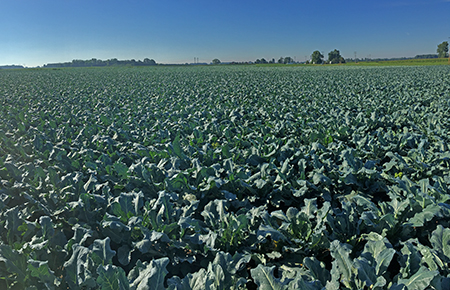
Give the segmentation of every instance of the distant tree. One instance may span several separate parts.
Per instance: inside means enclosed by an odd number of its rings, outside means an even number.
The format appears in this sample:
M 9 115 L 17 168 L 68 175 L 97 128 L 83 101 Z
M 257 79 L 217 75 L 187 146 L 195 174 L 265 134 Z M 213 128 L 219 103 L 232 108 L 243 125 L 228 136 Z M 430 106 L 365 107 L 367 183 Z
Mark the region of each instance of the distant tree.
M 95 58 L 93 58 L 90 60 L 85 61 L 85 64 L 88 66 L 96 66 L 100 64 L 101 63 L 101 59 L 100 61 Z
M 284 60 L 284 62 L 282 63 L 286 64 L 293 63 L 293 59 L 290 57 L 285 57 Z
M 285 58 L 281 57 L 280 58 L 278 61 L 279 64 L 283 64 L 284 63 L 284 59 Z
M 155 60 L 147 58 L 146 57 L 143 61 L 144 65 L 156 65 L 156 64 Z
M 269 61 L 269 63 L 275 63 L 275 59 L 273 57 L 272 60 Z
M 311 62 L 314 64 L 322 64 L 323 62 L 323 58 L 324 56 L 320 53 L 321 52 L 317 50 L 313 52 Z
M 333 64 L 345 62 L 345 61 L 342 56 L 341 56 L 339 51 L 336 49 L 333 51 L 329 52 L 328 57 L 328 62 Z
M 119 62 L 117 58 L 115 58 L 107 60 L 108 65 L 117 65 Z
M 268 63 L 263 57 L 262 59 L 258 59 L 253 63 L 258 64 L 267 64 Z
M 221 63 L 221 61 L 220 60 L 216 58 L 217 59 L 213 59 L 212 62 L 214 65 L 217 65 Z
M 445 41 L 438 45 L 437 51 L 438 55 L 439 58 L 443 58 L 448 57 L 449 45 L 447 41 Z

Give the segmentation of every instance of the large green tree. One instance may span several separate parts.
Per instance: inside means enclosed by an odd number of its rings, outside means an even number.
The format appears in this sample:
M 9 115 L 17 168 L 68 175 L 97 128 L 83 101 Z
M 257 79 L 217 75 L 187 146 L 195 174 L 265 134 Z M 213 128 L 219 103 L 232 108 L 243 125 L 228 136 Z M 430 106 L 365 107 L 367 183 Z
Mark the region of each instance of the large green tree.
M 445 41 L 440 44 L 439 44 L 437 49 L 438 57 L 441 58 L 448 57 L 448 53 L 447 55 L 449 49 L 449 45 L 447 41 Z
M 312 56 L 311 62 L 314 64 L 322 64 L 323 62 L 323 58 L 324 56 L 320 53 L 321 52 L 317 50 L 313 52 L 311 58 Z
M 284 60 L 284 64 L 287 64 L 292 63 L 295 61 L 290 57 L 285 57 Z
M 328 53 L 328 61 L 333 64 L 340 63 L 344 63 L 345 61 L 343 57 L 340 54 L 339 50 L 336 49 Z
M 147 58 L 146 57 L 143 61 L 144 64 L 147 65 L 156 65 L 156 64 L 155 60 Z

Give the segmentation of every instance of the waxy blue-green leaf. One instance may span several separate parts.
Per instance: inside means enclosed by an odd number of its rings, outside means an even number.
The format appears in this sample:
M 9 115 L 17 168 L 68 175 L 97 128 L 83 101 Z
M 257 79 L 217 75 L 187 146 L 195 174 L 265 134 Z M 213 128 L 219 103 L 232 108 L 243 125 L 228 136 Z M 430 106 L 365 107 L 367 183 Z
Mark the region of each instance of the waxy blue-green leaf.
M 384 277 L 376 274 L 376 269 L 371 265 L 369 261 L 364 258 L 359 258 L 354 261 L 354 266 L 357 272 L 356 278 L 357 276 L 356 283 L 358 288 L 362 289 L 366 287 L 370 289 L 375 289 L 380 288 L 386 285 L 386 281 Z
M 50 288 L 55 284 L 55 280 L 56 278 L 53 271 L 49 268 L 48 263 L 48 261 L 42 262 L 44 261 L 28 260 L 27 263 L 27 267 L 30 275 L 38 279 L 38 281 L 44 284 L 48 287 Z
M 98 276 L 96 281 L 99 289 L 104 290 L 126 290 L 130 289 L 129 281 L 128 280 L 123 269 L 109 264 L 105 266 L 101 265 L 98 266 L 97 271 Z
M 47 216 L 41 216 L 39 220 L 39 222 L 41 226 L 42 234 L 45 239 L 49 239 L 53 236 L 54 232 L 53 224 L 51 218 Z
M 375 267 L 376 272 L 374 273 L 378 276 L 382 276 L 387 270 L 391 262 L 396 251 L 395 250 L 386 238 L 376 233 L 371 233 L 365 236 L 367 242 L 361 255 L 363 257 L 367 260 L 372 262 L 372 267 Z
M 119 244 L 128 236 L 131 231 L 130 227 L 121 222 L 121 219 L 115 216 L 108 213 L 106 213 L 101 223 L 102 228 L 102 232 L 110 238 L 114 242 L 118 244 Z M 92 230 L 90 230 L 89 235 L 92 234 Z
M 95 277 L 95 268 L 96 266 L 91 258 L 91 251 L 87 248 L 76 244 L 72 246 L 73 253 L 69 260 L 64 263 L 65 280 L 71 288 L 91 287 L 91 288 L 96 286 Z
M 95 264 L 105 265 L 110 264 L 111 264 L 112 260 L 112 258 L 116 255 L 116 251 L 112 250 L 110 247 L 110 238 L 108 237 L 102 240 L 98 239 L 94 241 L 91 247 L 91 257 Z
M 129 264 L 131 259 L 131 248 L 126 244 L 124 245 L 123 245 L 117 250 L 117 254 L 118 260 L 121 265 L 125 266 Z
M 127 179 L 128 177 L 128 167 L 123 163 L 118 161 L 114 163 L 112 167 L 116 175 L 122 179 Z
M 176 156 L 177 156 L 182 159 L 186 158 L 181 147 L 180 140 L 180 135 L 177 135 L 174 140 L 172 144 L 173 146 L 173 150 Z
M 260 241 L 263 242 L 267 239 L 266 238 L 270 236 L 271 239 L 278 242 L 279 241 L 284 241 L 288 239 L 279 231 L 270 226 L 266 225 L 260 225 L 256 233 L 257 236 Z
M 255 268 L 251 270 L 251 275 L 253 279 L 258 286 L 260 290 L 281 290 L 288 289 L 288 285 L 289 281 L 285 280 L 283 283 L 279 278 L 275 278 L 273 273 L 275 266 L 268 267 L 260 264 Z
M 24 222 L 20 215 L 19 206 L 18 208 L 17 206 L 10 209 L 8 207 L 3 213 L 3 214 L 2 218 L 4 222 L 4 229 L 8 234 L 7 233 L 8 239 L 10 244 L 11 243 L 16 242 L 14 241 L 19 240 L 22 234 L 21 227 Z
M 139 276 L 132 281 L 131 280 L 130 289 L 141 290 L 151 290 L 149 289 L 161 290 L 165 289 L 164 284 L 164 278 L 168 272 L 166 268 L 169 262 L 169 258 L 159 258 L 161 259 L 152 260 L 147 266 L 147 267 L 139 272 Z
M 27 269 L 27 263 L 26 256 L 14 250 L 8 245 L 0 244 L 0 269 L 2 273 L 6 273 L 4 277 L 6 277 L 7 273 L 16 277 L 19 282 L 24 280 L 27 275 L 26 271 Z
M 401 267 L 400 272 L 404 275 L 408 275 L 409 273 L 413 273 L 417 272 L 422 265 L 422 256 L 418 248 L 414 245 L 418 242 L 412 238 L 404 243 L 400 251 L 401 255 L 399 261 Z
M 110 206 L 110 212 L 120 218 L 122 222 L 127 222 L 129 218 L 139 213 L 141 208 L 143 205 L 142 193 L 129 192 L 131 193 L 121 193 L 120 196 L 116 197 L 113 202 Z
M 440 205 L 435 205 L 431 204 L 424 208 L 423 209 L 422 211 L 417 213 L 410 219 L 407 221 L 414 227 L 419 227 L 424 226 L 425 223 L 432 220 L 432 219 L 440 213 L 441 209 Z
M 304 265 L 308 268 L 312 276 L 315 280 L 319 280 L 323 286 L 325 286 L 327 282 L 327 281 L 331 279 L 330 273 L 325 267 L 325 263 L 321 262 L 314 257 L 305 257 L 303 261 Z
M 5 162 L 4 165 L 4 166 L 7 170 L 10 177 L 14 178 L 15 180 L 20 181 L 22 178 L 22 173 L 14 164 L 9 162 Z
M 353 287 L 354 270 L 353 263 L 349 255 L 351 251 L 351 246 L 347 244 L 343 244 L 337 240 L 336 240 L 331 243 L 330 251 L 331 255 L 334 259 L 332 263 L 333 267 L 338 270 L 340 276 L 340 280 L 346 287 L 351 288 Z
M 431 271 L 426 268 L 427 267 L 421 266 L 419 270 L 413 275 L 409 278 L 405 279 L 398 279 L 397 285 L 403 285 L 409 290 L 422 290 L 427 289 L 430 285 L 431 281 L 433 280 L 435 276 L 439 274 L 440 273 L 436 270 L 437 271 Z

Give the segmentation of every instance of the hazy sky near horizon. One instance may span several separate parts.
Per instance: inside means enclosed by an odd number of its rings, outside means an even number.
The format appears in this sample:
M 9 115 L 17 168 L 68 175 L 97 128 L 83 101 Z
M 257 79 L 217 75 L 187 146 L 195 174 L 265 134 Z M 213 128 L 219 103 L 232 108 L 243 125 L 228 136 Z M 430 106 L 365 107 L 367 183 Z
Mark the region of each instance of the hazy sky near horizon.
M 387 58 L 436 53 L 437 45 L 443 41 L 448 41 L 450 36 L 450 0 L 337 1 L 333 0 L 315 1 L 288 0 L 284 1 L 228 0 L 82 0 L 0 0 L 0 65 L 11 64 L 30 66 L 39 66 L 47 63 L 96 58 L 104 60 L 112 58 L 141 60 L 149 57 L 160 63 L 178 63 L 193 62 L 195 56 L 202 62 L 210 62 L 215 58 L 225 61 L 245 61 L 260 58 L 269 59 L 289 56 L 303 62 L 315 50 L 323 51 L 327 55 L 332 49 L 338 49 L 345 58 L 353 58 L 355 50 L 358 58 Z

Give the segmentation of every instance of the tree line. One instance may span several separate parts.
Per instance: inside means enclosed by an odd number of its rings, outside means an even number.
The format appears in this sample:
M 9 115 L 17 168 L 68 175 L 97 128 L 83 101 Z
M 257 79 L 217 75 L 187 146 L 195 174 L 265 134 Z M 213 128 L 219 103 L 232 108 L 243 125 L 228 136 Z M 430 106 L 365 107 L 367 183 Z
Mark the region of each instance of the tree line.
M 276 64 L 274 63 L 283 64 L 289 64 L 296 63 L 294 59 L 291 57 L 281 57 L 276 61 L 273 57 L 272 59 L 268 61 L 264 58 L 258 59 L 253 62 L 249 61 L 241 62 L 236 62 L 234 61 L 226 64 Z M 217 59 L 213 59 L 211 63 L 215 65 L 221 64 L 222 63 L 219 59 L 215 58 Z
M 311 56 L 311 59 L 305 62 L 307 64 L 322 64 L 326 63 L 333 64 L 345 63 L 346 61 L 340 54 L 340 51 L 336 49 L 328 53 L 328 58 L 325 62 L 324 55 L 318 50 L 314 51 Z M 417 55 L 413 58 L 418 59 L 441 58 L 449 57 L 448 50 L 449 52 L 449 45 L 447 41 L 445 41 L 438 45 L 437 54 L 429 54 Z M 232 62 L 228 64 L 273 64 L 277 63 L 280 64 L 284 64 L 297 63 L 290 57 L 280 57 L 277 62 L 273 57 L 269 62 L 264 58 L 258 59 L 253 62 Z M 410 57 L 403 57 L 401 58 L 382 58 L 376 59 L 376 61 L 408 59 L 413 59 Z M 221 63 L 219 59 L 214 59 L 211 64 L 219 64 Z M 371 59 L 364 59 L 364 61 L 375 61 Z M 352 60 L 356 61 L 359 59 L 347 59 L 347 61 Z
M 281 57 L 276 61 L 273 57 L 272 59 L 268 61 L 264 58 L 258 59 L 253 63 L 257 64 L 276 64 L 274 63 L 283 64 L 288 64 L 295 63 L 294 59 L 293 58 L 288 56 L 289 57 Z
M 280 57 L 277 61 L 273 58 L 268 61 L 264 58 L 258 59 L 253 62 L 231 62 L 227 64 L 286 64 L 292 64 L 297 63 L 292 57 L 286 56 L 288 57 Z M 339 63 L 346 63 L 345 59 L 341 56 L 339 50 L 335 49 L 328 54 L 328 59 L 326 63 L 336 64 Z M 320 64 L 325 63 L 324 58 L 320 51 L 315 50 L 311 56 L 311 60 L 306 62 L 306 64 L 312 63 L 313 64 Z M 220 59 L 215 58 L 211 63 L 216 65 L 221 63 Z
M 124 66 L 128 65 L 133 66 L 149 66 L 158 64 L 153 59 L 145 58 L 143 61 L 139 60 L 137 61 L 133 59 L 129 60 L 119 60 L 115 58 L 106 60 L 102 60 L 93 58 L 89 60 L 72 60 L 71 62 L 57 63 L 53 63 L 45 64 L 44 67 L 48 68 L 71 67 L 93 67 L 116 66 Z

